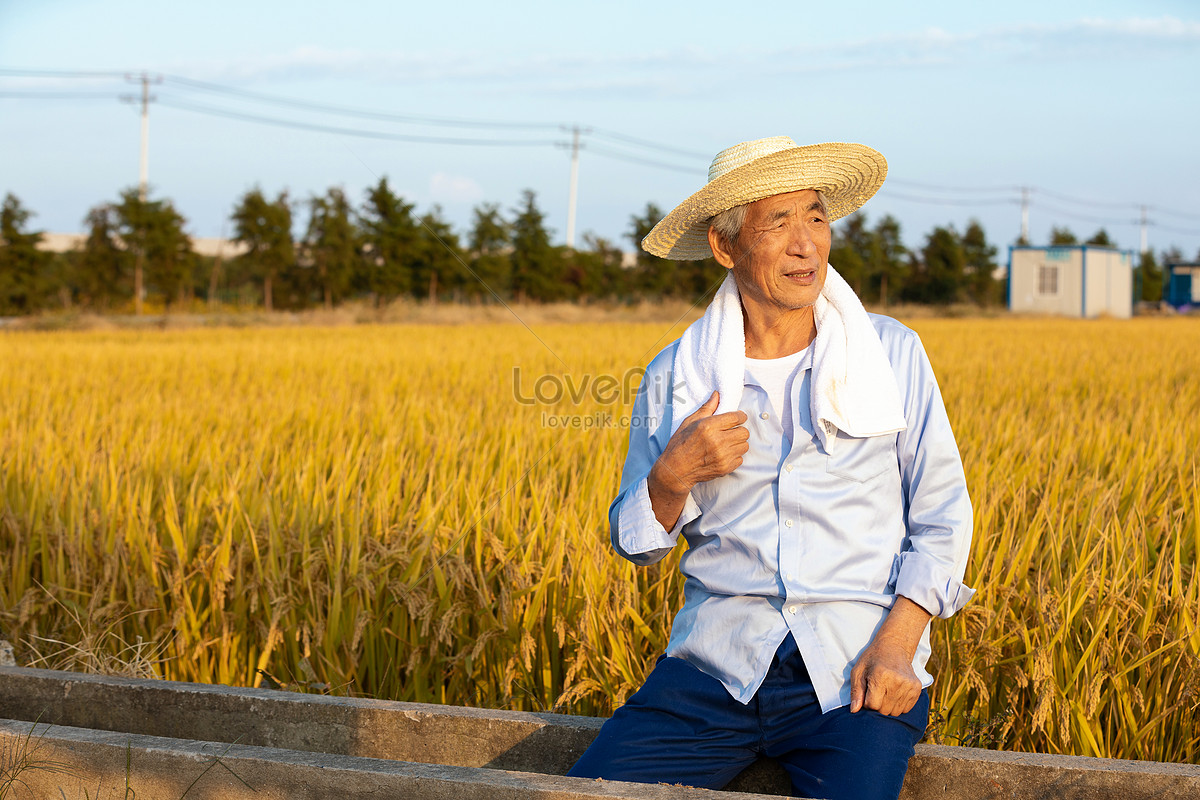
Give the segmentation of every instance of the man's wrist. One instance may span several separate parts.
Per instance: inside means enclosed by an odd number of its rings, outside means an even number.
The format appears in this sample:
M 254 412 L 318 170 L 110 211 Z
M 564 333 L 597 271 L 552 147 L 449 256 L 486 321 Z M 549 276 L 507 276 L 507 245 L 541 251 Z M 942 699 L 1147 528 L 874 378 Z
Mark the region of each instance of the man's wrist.
M 906 597 L 898 595 L 887 617 L 875 637 L 875 642 L 879 647 L 895 648 L 905 653 L 910 660 L 915 655 L 926 627 L 932 616 L 918 604 Z
M 692 487 L 686 485 L 682 479 L 664 463 L 661 456 L 651 468 L 647 479 L 649 488 L 652 494 L 669 497 L 675 499 L 685 499 Z

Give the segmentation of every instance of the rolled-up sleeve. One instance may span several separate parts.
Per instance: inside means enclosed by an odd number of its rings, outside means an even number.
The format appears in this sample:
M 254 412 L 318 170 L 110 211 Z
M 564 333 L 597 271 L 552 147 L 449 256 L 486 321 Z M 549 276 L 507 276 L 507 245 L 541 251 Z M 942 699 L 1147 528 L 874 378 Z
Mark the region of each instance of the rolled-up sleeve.
M 620 491 L 608 510 L 612 545 L 618 554 L 636 564 L 647 565 L 659 561 L 673 549 L 684 526 L 700 516 L 701 509 L 689 493 L 679 519 L 669 532 L 657 519 L 650 502 L 647 479 L 651 469 L 664 448 L 671 429 L 670 410 L 670 372 L 674 348 L 670 348 L 651 362 L 640 386 L 631 411 L 629 448 L 622 473 Z
M 892 363 L 905 398 L 907 429 L 898 435 L 898 457 L 903 482 L 907 536 L 905 549 L 901 552 L 895 592 L 912 600 L 934 616 L 947 618 L 967 604 L 975 591 L 963 583 L 973 529 L 972 510 L 961 460 L 938 385 L 928 358 L 916 334 L 906 330 L 910 339 L 901 352 L 893 354 Z

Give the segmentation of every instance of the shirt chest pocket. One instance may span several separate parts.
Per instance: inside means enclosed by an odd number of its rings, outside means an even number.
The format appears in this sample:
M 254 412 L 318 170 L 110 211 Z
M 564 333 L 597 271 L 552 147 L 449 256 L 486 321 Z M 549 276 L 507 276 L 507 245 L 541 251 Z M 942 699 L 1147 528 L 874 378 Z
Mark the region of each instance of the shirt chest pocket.
M 826 456 L 826 470 L 829 474 L 848 480 L 860 483 L 870 481 L 884 474 L 889 470 L 898 471 L 895 436 L 891 435 L 861 438 L 855 438 L 838 432 L 832 455 Z

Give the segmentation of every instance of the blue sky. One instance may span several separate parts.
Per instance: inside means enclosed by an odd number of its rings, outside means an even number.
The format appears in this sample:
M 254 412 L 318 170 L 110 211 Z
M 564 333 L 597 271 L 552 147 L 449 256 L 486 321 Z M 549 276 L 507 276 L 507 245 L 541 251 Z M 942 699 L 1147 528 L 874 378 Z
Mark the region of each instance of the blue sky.
M 859 141 L 879 149 L 891 163 L 888 184 L 864 209 L 871 220 L 890 212 L 901 221 L 906 242 L 917 246 L 932 226 L 978 218 L 1002 249 L 1020 233 L 1019 186 L 1032 187 L 1031 231 L 1035 244 L 1044 241 L 1052 225 L 1066 225 L 1084 238 L 1103 225 L 1123 248 L 1138 247 L 1140 205 L 1149 205 L 1151 248 L 1180 247 L 1189 257 L 1200 251 L 1200 9 L 1192 2 L 1009 2 L 1001 4 L 869 2 L 761 7 L 701 2 L 688 4 L 521 2 L 396 3 L 208 2 L 201 4 L 0 0 L 0 192 L 12 191 L 36 214 L 35 229 L 79 231 L 87 210 L 137 182 L 139 122 L 135 108 L 116 99 L 137 89 L 119 77 L 32 77 L 1 70 L 150 72 L 167 76 L 151 109 L 150 180 L 155 195 L 171 198 L 199 237 L 225 234 L 234 200 L 254 184 L 301 200 L 339 184 L 356 200 L 382 175 L 422 211 L 437 203 L 461 232 L 480 201 L 512 208 L 524 188 L 533 188 L 558 241 L 565 236 L 569 159 L 561 124 L 591 127 L 581 158 L 578 227 L 629 248 L 629 217 L 651 201 L 668 209 L 699 187 L 713 153 L 738 141 L 786 133 L 799 142 Z M 334 115 L 198 88 L 175 77 L 243 91 L 395 115 L 545 127 L 446 126 Z M 518 146 L 418 143 L 270 126 L 213 112 L 396 135 L 540 142 Z

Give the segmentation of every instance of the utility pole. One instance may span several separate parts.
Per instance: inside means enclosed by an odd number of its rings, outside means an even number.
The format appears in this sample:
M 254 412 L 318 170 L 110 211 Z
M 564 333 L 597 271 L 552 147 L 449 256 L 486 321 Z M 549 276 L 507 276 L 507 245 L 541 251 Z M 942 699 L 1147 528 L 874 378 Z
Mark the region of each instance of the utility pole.
M 123 95 L 121 99 L 126 102 L 141 102 L 141 131 L 139 169 L 139 198 L 145 203 L 148 189 L 148 149 L 149 127 L 149 103 L 157 99 L 150 94 L 150 83 L 162 83 L 162 75 L 152 76 L 146 72 L 142 72 L 139 77 L 129 74 L 125 76 L 127 81 L 141 83 L 141 93 L 140 98 L 132 95 Z
M 1030 243 L 1029 234 L 1029 197 L 1030 191 L 1028 187 L 1022 185 L 1021 190 L 1022 199 L 1021 202 L 1021 241 L 1027 245 Z
M 1146 254 L 1148 247 L 1148 222 L 1147 213 L 1148 209 L 1146 205 L 1141 205 L 1140 230 L 1140 254 Z
M 591 133 L 591 129 L 581 129 L 577 124 L 570 129 L 562 128 L 571 131 L 573 135 L 571 147 L 571 163 L 569 189 L 568 210 L 566 241 L 568 248 L 574 249 L 574 242 L 577 200 L 579 151 L 582 146 L 580 142 L 581 134 Z
M 141 111 L 141 131 L 139 165 L 139 199 L 144 205 L 148 195 L 148 148 L 149 126 L 149 103 L 156 99 L 150 95 L 150 83 L 162 83 L 162 75 L 157 75 L 152 78 L 148 72 L 142 72 L 139 77 L 128 73 L 125 77 L 127 81 L 134 82 L 140 81 L 142 90 L 140 95 Z M 134 276 L 135 314 L 142 315 L 143 298 L 144 248 L 140 248 L 136 254 Z M 138 102 L 139 98 L 133 95 L 123 95 L 120 100 L 131 103 Z

